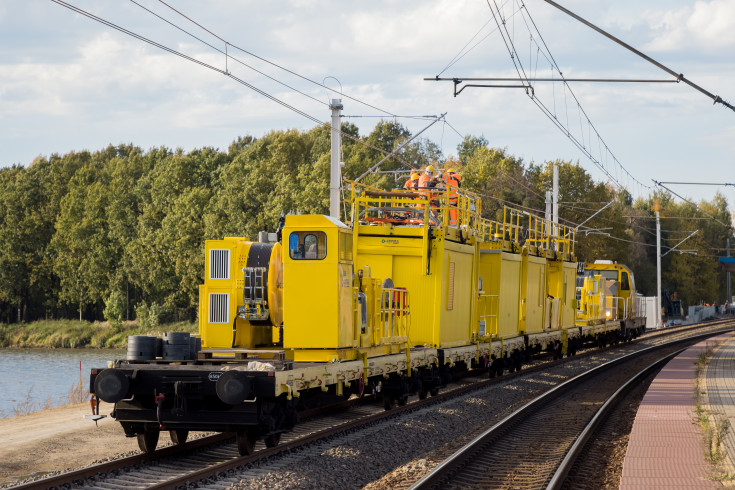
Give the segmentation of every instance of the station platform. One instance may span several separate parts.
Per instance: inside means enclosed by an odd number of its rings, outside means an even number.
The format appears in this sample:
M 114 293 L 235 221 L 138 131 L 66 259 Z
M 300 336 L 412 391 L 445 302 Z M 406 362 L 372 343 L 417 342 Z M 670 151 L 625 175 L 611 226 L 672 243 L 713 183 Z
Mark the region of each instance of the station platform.
M 722 414 L 729 417 L 731 426 L 735 424 L 735 332 L 730 332 L 703 341 L 689 348 L 667 364 L 660 372 L 650 386 L 642 401 L 635 418 L 624 461 L 620 489 L 703 489 L 722 488 L 723 484 L 713 479 L 714 467 L 705 457 L 705 438 L 697 420 L 697 402 L 695 396 L 695 379 L 697 375 L 697 363 L 701 354 L 716 346 L 701 391 L 705 391 L 700 400 L 705 415 Z M 735 426 L 729 430 L 725 439 L 725 446 L 728 454 L 735 455 L 735 436 Z

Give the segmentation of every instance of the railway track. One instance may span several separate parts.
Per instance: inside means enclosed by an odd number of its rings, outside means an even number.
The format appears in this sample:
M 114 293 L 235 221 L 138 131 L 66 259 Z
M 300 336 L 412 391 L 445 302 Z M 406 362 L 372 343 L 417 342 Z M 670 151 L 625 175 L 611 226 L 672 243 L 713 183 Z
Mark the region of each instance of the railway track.
M 456 381 L 441 392 L 439 396 L 420 401 L 413 398 L 409 404 L 387 412 L 383 410 L 382 404 L 365 404 L 356 399 L 344 404 L 345 408 L 341 411 L 318 415 L 298 425 L 294 431 L 284 435 L 280 445 L 274 448 L 267 448 L 259 441 L 255 454 L 240 458 L 232 435 L 219 435 L 200 439 L 183 445 L 162 449 L 150 455 L 139 455 L 110 462 L 23 485 L 16 488 L 59 488 L 73 486 L 94 486 L 98 488 L 174 488 L 194 482 L 212 481 L 219 475 L 231 474 L 234 470 L 268 460 L 319 440 L 376 423 L 381 420 L 454 398 L 466 393 L 512 378 L 506 376 L 492 380 L 481 377 L 467 377 Z M 560 361 L 541 361 L 511 376 L 523 376 L 569 362 L 568 358 Z M 693 327 L 680 327 L 645 336 L 654 342 L 657 336 L 685 336 Z M 706 328 L 710 331 L 728 328 L 728 324 L 713 322 Z M 599 353 L 598 349 L 591 349 L 586 353 L 581 353 L 572 360 Z
M 362 399 L 351 400 L 329 410 L 327 414 L 315 410 L 311 411 L 309 419 L 297 425 L 293 431 L 284 435 L 277 447 L 267 448 L 262 440 L 257 443 L 254 454 L 249 456 L 239 456 L 234 434 L 221 434 L 205 437 L 182 445 L 163 448 L 151 454 L 140 454 L 57 475 L 10 488 L 17 489 L 42 489 L 78 486 L 108 489 L 133 489 L 138 488 L 155 489 L 176 488 L 200 480 L 206 480 L 213 475 L 225 473 L 237 467 L 250 464 L 285 451 L 289 451 L 322 439 L 397 415 L 416 406 L 439 402 L 490 382 L 480 377 L 470 376 L 455 381 L 437 396 L 422 401 L 416 400 L 406 406 L 386 411 L 381 404 Z
M 412 489 L 445 488 L 561 488 L 570 470 L 599 425 L 629 390 L 661 368 L 695 340 L 686 339 L 644 349 L 606 363 L 558 385 L 532 400 L 487 430 L 443 462 L 414 485 Z

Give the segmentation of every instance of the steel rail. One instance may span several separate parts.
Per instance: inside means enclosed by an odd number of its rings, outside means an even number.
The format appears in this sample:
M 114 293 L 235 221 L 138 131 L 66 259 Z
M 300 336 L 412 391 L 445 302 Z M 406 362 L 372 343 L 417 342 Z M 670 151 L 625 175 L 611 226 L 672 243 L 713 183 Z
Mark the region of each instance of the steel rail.
M 558 365 L 611 350 L 616 347 L 609 347 L 605 349 L 591 348 L 573 357 L 532 365 L 520 371 L 491 379 L 482 379 L 469 384 L 441 391 L 437 396 L 412 402 L 402 407 L 395 407 L 389 411 L 381 411 L 375 415 L 361 416 L 355 420 L 284 443 L 272 448 L 260 450 L 252 455 L 237 457 L 229 461 L 207 467 L 157 485 L 150 488 L 173 488 L 217 474 L 309 443 L 404 413 L 460 396 L 512 378 L 546 370 L 551 366 Z M 223 433 L 194 440 L 179 446 L 166 447 L 149 454 L 138 454 L 11 487 L 20 490 L 32 489 L 36 490 L 54 487 L 59 488 L 106 473 L 175 456 L 211 445 L 222 444 L 234 439 L 234 435 L 230 433 Z M 711 327 L 735 321 L 727 319 L 706 324 L 701 323 L 657 330 L 643 335 L 640 339 L 653 338 L 661 335 L 679 333 L 707 326 Z M 314 409 L 301 412 L 302 420 L 316 418 L 328 411 L 365 403 L 371 401 L 363 397 L 331 406 L 326 409 Z M 714 334 L 710 332 L 704 336 Z M 723 329 L 715 333 L 727 330 Z
M 666 363 L 687 349 L 684 348 L 673 353 L 667 355 L 651 364 L 642 370 L 611 395 L 590 421 L 577 438 L 562 462 L 555 472 L 546 488 L 549 490 L 556 490 L 561 488 L 567 476 L 577 460 L 582 450 L 595 432 L 600 423 L 611 414 L 618 403 L 641 381 L 655 371 L 660 370 Z
M 411 490 L 434 488 L 438 487 L 458 468 L 471 459 L 486 446 L 490 444 L 491 440 L 520 420 L 532 414 L 536 409 L 544 406 L 573 388 L 577 384 L 591 377 L 596 376 L 620 364 L 645 354 L 654 352 L 660 349 L 713 336 L 725 331 L 729 331 L 734 328 L 730 326 L 721 330 L 692 336 L 658 345 L 650 346 L 607 362 L 574 377 L 558 385 L 530 401 L 508 416 L 485 431 L 453 454 L 412 486 Z M 722 323 L 731 323 L 735 320 L 727 320 Z
M 550 366 L 564 363 L 600 353 L 600 349 L 593 348 L 574 357 L 533 365 L 519 372 L 511 373 L 492 379 L 485 379 L 469 384 L 442 391 L 436 396 L 417 401 L 369 416 L 357 419 L 330 429 L 318 431 L 308 436 L 280 444 L 274 448 L 260 450 L 252 455 L 237 457 L 229 461 L 191 472 L 185 475 L 151 487 L 159 489 L 173 488 L 208 477 L 212 475 L 254 462 L 336 434 L 436 403 L 477 390 L 513 377 L 546 370 Z M 39 490 L 54 487 L 59 488 L 78 481 L 85 480 L 100 474 L 131 467 L 140 464 L 177 456 L 190 450 L 202 448 L 210 444 L 224 443 L 235 436 L 230 433 L 224 433 L 199 439 L 182 445 L 163 448 L 149 454 L 139 454 L 99 464 L 12 487 L 15 490 Z M 370 401 L 363 398 L 343 402 L 335 406 L 330 406 L 329 410 L 351 406 Z M 316 418 L 325 410 L 314 409 L 301 413 L 303 418 Z
M 143 453 L 94 465 L 36 481 L 10 487 L 15 490 L 41 490 L 56 487 L 62 487 L 66 484 L 88 479 L 102 473 L 106 473 L 123 468 L 176 455 L 182 452 L 202 448 L 212 444 L 216 444 L 230 439 L 234 440 L 234 433 L 223 433 L 187 442 L 179 446 L 171 446 L 159 449 L 153 453 Z

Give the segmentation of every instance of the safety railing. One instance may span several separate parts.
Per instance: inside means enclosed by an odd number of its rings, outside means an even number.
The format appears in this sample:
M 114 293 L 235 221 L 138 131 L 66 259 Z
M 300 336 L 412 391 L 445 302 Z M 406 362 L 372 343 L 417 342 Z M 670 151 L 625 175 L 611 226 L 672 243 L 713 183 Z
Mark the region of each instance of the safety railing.
M 528 237 L 526 241 L 530 245 L 535 247 L 544 252 L 552 251 L 564 254 L 574 254 L 575 232 L 573 228 L 530 214 L 528 214 L 529 218 L 528 225 Z
M 479 302 L 478 306 L 479 314 L 479 323 L 478 336 L 481 338 L 496 335 L 498 334 L 499 305 L 499 295 L 491 295 L 483 293 L 479 295 Z
M 600 292 L 593 292 L 591 291 L 586 294 L 584 289 L 578 286 L 578 296 L 580 299 L 579 306 L 577 310 L 577 320 L 590 321 L 603 320 L 605 315 L 605 301 L 604 294 Z
M 636 307 L 635 311 L 631 312 L 631 315 L 637 317 L 647 317 L 646 306 L 646 298 L 643 296 L 636 295 Z
M 357 224 L 376 226 L 382 225 L 428 227 L 454 227 L 461 229 L 483 241 L 522 245 L 526 243 L 543 251 L 554 251 L 574 255 L 575 231 L 566 225 L 557 224 L 511 206 L 504 206 L 502 223 L 481 217 L 482 201 L 480 196 L 460 189 L 439 187 L 388 191 L 346 180 L 350 187 L 351 197 L 351 219 L 353 226 Z
M 523 229 L 520 223 L 520 216 L 510 212 L 508 208 L 504 210 L 504 222 L 499 222 L 483 218 L 480 222 L 479 234 L 483 241 L 489 242 L 493 241 L 508 244 L 512 243 L 520 246 L 523 233 Z
M 629 318 L 629 303 L 628 298 L 613 296 L 608 296 L 600 292 L 590 292 L 584 296 L 582 288 L 578 288 L 578 295 L 581 299 L 582 308 L 578 308 L 577 313 L 577 319 L 590 321 L 601 320 L 616 320 Z
M 476 231 L 480 225 L 481 200 L 478 196 L 461 190 L 453 189 L 448 190 L 442 187 L 387 191 L 357 183 L 347 181 L 350 186 L 352 207 L 351 218 L 353 224 L 373 225 L 453 227 Z
M 404 288 L 395 287 L 393 288 L 382 288 L 381 295 L 380 322 L 379 324 L 382 330 L 380 343 L 391 343 L 405 341 L 408 339 L 410 328 L 410 298 L 408 290 Z
M 612 320 L 625 319 L 629 317 L 629 313 L 628 311 L 629 305 L 628 298 L 619 297 L 615 296 L 615 297 L 608 296 L 606 299 L 605 316 L 607 320 Z

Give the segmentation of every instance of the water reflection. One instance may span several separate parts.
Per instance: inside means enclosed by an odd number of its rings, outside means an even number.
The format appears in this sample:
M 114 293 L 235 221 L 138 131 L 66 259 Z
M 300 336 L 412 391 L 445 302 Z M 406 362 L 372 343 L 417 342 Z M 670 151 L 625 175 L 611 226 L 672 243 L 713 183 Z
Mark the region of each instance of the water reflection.
M 124 350 L 58 349 L 0 349 L 0 413 L 0 419 L 29 411 L 66 404 L 73 386 L 78 384 L 80 379 L 80 360 L 82 368 L 82 383 L 85 399 L 87 399 L 89 372 L 92 367 L 106 367 L 107 361 L 126 356 Z

